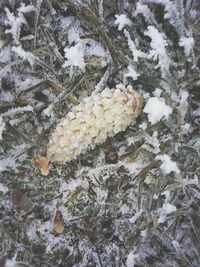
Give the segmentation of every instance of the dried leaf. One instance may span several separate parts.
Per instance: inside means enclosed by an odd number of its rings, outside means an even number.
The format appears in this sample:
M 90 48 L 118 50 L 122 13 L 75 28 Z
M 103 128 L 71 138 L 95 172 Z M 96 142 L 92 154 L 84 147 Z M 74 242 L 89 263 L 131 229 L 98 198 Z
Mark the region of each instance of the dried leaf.
M 54 230 L 56 234 L 61 234 L 63 232 L 64 228 L 63 223 L 64 223 L 63 220 L 63 216 L 60 210 L 56 210 L 56 213 L 54 219 Z
M 22 191 L 18 190 L 12 190 L 11 193 L 11 197 L 15 210 L 22 215 L 26 214 L 27 213 L 32 210 L 33 206 L 34 206 L 33 202 L 28 199 L 26 195 Z
M 49 164 L 49 160 L 45 157 L 38 154 L 38 156 L 37 154 L 34 158 L 34 161 L 36 166 L 40 171 L 42 175 L 47 176 L 49 173 L 49 169 L 50 171 L 51 165 Z
M 80 186 L 78 186 L 67 198 L 65 202 L 65 206 L 66 205 L 71 202 L 74 202 L 77 198 L 79 194 L 83 191 L 84 191 L 84 188 Z

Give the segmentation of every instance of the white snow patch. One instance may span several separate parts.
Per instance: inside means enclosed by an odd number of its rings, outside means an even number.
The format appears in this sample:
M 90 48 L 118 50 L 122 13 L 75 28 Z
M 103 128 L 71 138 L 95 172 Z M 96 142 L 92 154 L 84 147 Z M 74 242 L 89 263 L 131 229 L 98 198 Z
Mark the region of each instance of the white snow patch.
M 70 66 L 71 68 L 71 74 L 73 70 L 73 67 L 77 67 L 82 70 L 84 71 L 85 67 L 84 56 L 84 48 L 82 43 L 80 42 L 78 42 L 78 43 L 71 47 L 67 47 L 64 49 L 65 53 L 65 56 L 66 60 L 64 64 L 63 65 L 64 68 Z
M 7 116 L 13 117 L 14 115 L 26 112 L 33 112 L 34 110 L 32 106 L 30 105 L 29 105 L 22 107 L 12 108 L 6 112 L 2 114 L 4 118 L 5 117 L 9 117 Z
M 139 127 L 140 128 L 143 130 L 146 130 L 147 128 L 147 124 L 148 123 L 144 122 L 140 124 Z
M 18 56 L 24 60 L 27 60 L 31 66 L 33 66 L 37 57 L 34 56 L 32 52 L 29 52 L 22 49 L 21 45 L 17 46 L 13 46 L 12 48 L 12 51 L 16 53 L 17 55 L 18 53 Z
M 165 119 L 168 119 L 169 116 L 172 112 L 172 108 L 165 104 L 165 102 L 164 98 L 152 97 L 150 98 L 149 98 L 144 108 L 143 112 L 147 113 L 148 114 L 148 118 L 151 124 L 154 124 L 161 120 L 164 116 Z
M 183 124 L 184 124 L 185 117 L 188 109 L 189 103 L 188 105 L 188 101 L 189 93 L 188 92 L 184 90 L 180 90 L 179 96 L 180 98 L 179 103 L 179 107 L 178 105 L 177 109 L 180 115 L 180 123 Z
M 134 254 L 134 252 L 130 252 L 127 257 L 126 264 L 127 267 L 134 267 L 137 262 L 137 261 L 139 258 L 139 254 Z
M 162 162 L 162 163 L 160 167 L 165 174 L 170 174 L 168 173 L 174 172 L 178 174 L 180 173 L 180 171 L 178 167 L 176 162 L 172 161 L 170 157 L 166 154 L 162 154 L 164 155 L 158 155 L 154 158 L 157 160 L 161 160 Z
M 177 252 L 180 252 L 181 247 L 179 242 L 178 242 L 175 240 L 174 240 L 171 242 Z
M 12 169 L 12 170 L 15 169 L 16 166 L 15 161 L 13 158 L 8 157 L 6 158 L 0 159 L 0 172 L 6 171 Z
M 181 129 L 183 134 L 188 134 L 192 132 L 192 128 L 191 124 L 187 123 L 186 123 L 182 125 L 181 124 Z
M 121 31 L 126 25 L 130 25 L 132 24 L 130 20 L 130 18 L 129 20 L 125 14 L 120 14 L 122 15 L 115 15 L 116 19 L 114 22 L 114 24 L 118 26 L 118 30 Z
M 147 229 L 140 231 L 140 236 L 142 237 L 146 237 L 147 235 Z
M 167 72 L 168 74 L 170 64 L 170 60 L 168 56 L 166 50 L 166 46 L 167 48 L 168 44 L 167 42 L 159 31 L 153 26 L 148 26 L 146 31 L 144 33 L 145 35 L 150 37 L 151 39 L 150 47 L 152 48 L 149 53 L 148 58 L 151 58 L 156 61 L 158 59 L 159 61 L 155 68 L 159 68 L 160 67 L 163 78 Z
M 14 256 L 11 260 L 6 260 L 5 265 L 4 267 L 17 267 L 18 265 L 17 260 L 16 262 L 17 254 L 16 252 Z
M 162 92 L 162 90 L 158 88 L 156 88 L 153 93 L 154 96 L 156 97 L 160 97 Z
M 0 94 L 0 100 L 4 102 L 12 102 L 14 98 L 12 94 L 8 91 L 2 91 Z
M 137 79 L 140 74 L 137 73 L 134 68 L 133 65 L 129 65 L 127 69 L 128 71 L 129 72 L 125 73 L 124 77 L 130 77 L 134 80 L 138 80 Z
M 10 62 L 11 58 L 11 48 L 8 46 L 7 46 L 3 48 L 3 44 L 4 44 L 1 40 L 0 42 L 0 51 L 1 49 L 0 54 L 0 62 L 5 63 L 6 63 Z
M 133 40 L 132 40 L 130 35 L 128 31 L 125 28 L 124 30 L 124 34 L 127 39 L 129 48 L 132 53 L 133 57 L 133 61 L 135 62 L 139 62 L 138 61 L 139 56 L 141 58 L 145 58 L 146 56 L 146 54 L 140 50 L 138 49 L 137 49 L 136 45 Z
M 8 192 L 9 191 L 8 187 L 4 185 L 1 183 L 0 184 L 0 192 L 2 192 L 4 194 Z
M 193 113 L 194 116 L 196 117 L 200 116 L 200 103 L 199 106 Z
M 24 3 L 21 3 L 21 5 L 17 10 L 17 16 L 14 15 L 14 13 L 11 13 L 8 8 L 5 8 L 7 19 L 5 22 L 5 24 L 10 26 L 10 29 L 8 29 L 4 32 L 7 33 L 11 33 L 14 40 L 16 44 L 19 44 L 19 40 L 20 36 L 21 28 L 23 24 L 27 24 L 26 20 L 23 14 L 24 13 L 28 13 L 32 11 L 34 11 L 37 9 L 32 5 L 27 5 L 26 7 Z
M 180 46 L 184 48 L 184 50 L 186 57 L 190 57 L 189 56 L 194 46 L 194 38 L 192 37 L 181 37 L 179 43 Z
M 162 207 L 158 209 L 159 218 L 158 219 L 158 223 L 164 223 L 166 219 L 167 215 L 175 211 L 176 211 L 176 207 L 173 205 L 169 203 L 164 203 Z
M 160 144 L 158 138 L 158 132 L 156 131 L 154 131 L 152 136 L 151 136 L 146 133 L 145 134 L 145 141 L 146 141 L 142 146 L 142 147 L 151 152 L 155 154 L 158 154 L 160 151 Z
M 86 41 L 87 45 L 86 47 L 85 45 L 85 56 L 88 57 L 94 56 L 99 57 L 105 57 L 107 54 L 105 50 L 100 43 L 97 42 L 93 40 L 88 40 Z
M 6 123 L 4 122 L 2 116 L 0 116 L 0 140 L 2 140 L 2 135 L 5 130 Z
M 134 216 L 133 216 L 129 219 L 130 223 L 133 223 L 133 225 L 143 212 L 143 210 L 140 210 L 136 212 Z

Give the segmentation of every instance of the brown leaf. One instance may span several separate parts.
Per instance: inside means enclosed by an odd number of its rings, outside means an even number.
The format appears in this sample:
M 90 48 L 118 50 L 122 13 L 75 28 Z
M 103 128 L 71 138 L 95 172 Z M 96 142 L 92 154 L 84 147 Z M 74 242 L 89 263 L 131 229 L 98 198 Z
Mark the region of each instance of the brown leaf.
M 56 234 L 61 234 L 63 232 L 64 228 L 63 223 L 64 223 L 63 220 L 63 216 L 60 210 L 56 210 L 56 213 L 54 219 L 54 230 Z
M 19 190 L 12 190 L 11 193 L 11 199 L 13 203 L 15 210 L 22 215 L 23 215 L 31 211 L 34 206 L 33 202 L 28 199 L 26 195 L 26 194 Z
M 50 171 L 51 165 L 49 164 L 49 160 L 45 157 L 38 154 L 38 156 L 37 154 L 34 158 L 34 161 L 36 166 L 40 171 L 42 175 L 47 176 L 49 173 L 49 169 Z
M 65 206 L 66 205 L 71 202 L 73 202 L 78 198 L 79 194 L 85 190 L 83 187 L 79 186 L 71 193 L 70 193 L 65 202 Z

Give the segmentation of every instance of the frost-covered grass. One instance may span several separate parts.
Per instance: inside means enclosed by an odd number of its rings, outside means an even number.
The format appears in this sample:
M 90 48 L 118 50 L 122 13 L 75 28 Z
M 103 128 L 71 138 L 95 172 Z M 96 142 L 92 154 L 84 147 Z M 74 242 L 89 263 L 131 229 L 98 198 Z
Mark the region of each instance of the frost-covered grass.
M 198 0 L 139 0 L 135 1 L 23 0 L 4 1 L 0 1 L 0 265 L 11 266 L 129 266 L 164 266 L 200 266 L 200 227 L 199 206 L 200 202 L 199 167 L 200 141 L 199 137 L 200 95 L 200 55 L 199 50 L 200 34 L 200 5 Z M 116 88 L 118 84 L 131 85 L 143 98 L 143 111 L 137 122 L 97 147 L 82 154 L 74 160 L 61 165 L 51 162 L 46 171 L 47 176 L 42 175 L 40 169 L 44 167 L 46 151 L 51 135 L 57 124 L 74 106 L 79 104 L 85 97 L 96 94 L 107 87 Z

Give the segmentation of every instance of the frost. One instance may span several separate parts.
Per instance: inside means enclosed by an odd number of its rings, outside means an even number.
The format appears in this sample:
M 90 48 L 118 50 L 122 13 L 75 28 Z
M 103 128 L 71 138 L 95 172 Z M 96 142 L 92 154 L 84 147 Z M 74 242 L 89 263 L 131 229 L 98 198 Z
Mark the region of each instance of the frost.
M 192 37 L 181 37 L 180 40 L 179 45 L 185 48 L 184 49 L 184 50 L 186 57 L 190 57 L 189 56 L 194 46 L 194 38 Z
M 141 231 L 140 232 L 140 236 L 142 237 L 146 237 L 147 235 L 147 231 L 149 230 L 146 229 Z
M 150 10 L 147 5 L 143 4 L 142 5 L 139 1 L 136 5 L 136 10 L 135 15 L 141 14 L 146 18 L 148 18 L 149 17 L 151 13 L 150 14 Z
M 165 102 L 164 98 L 152 97 L 150 98 L 149 98 L 144 108 L 143 112 L 147 113 L 148 119 L 152 125 L 153 124 L 154 124 L 161 120 L 163 118 L 168 119 L 170 114 L 172 114 L 172 108 L 165 104 Z
M 5 117 L 10 117 L 8 116 L 12 117 L 16 115 L 17 114 L 23 113 L 26 112 L 33 112 L 33 107 L 30 105 L 29 105 L 22 107 L 12 108 L 8 111 L 2 114 L 4 118 Z
M 7 102 L 12 102 L 14 98 L 12 94 L 8 91 L 2 91 L 0 94 L 0 101 Z
M 160 151 L 160 143 L 158 139 L 158 132 L 156 131 L 154 131 L 152 136 L 151 136 L 147 134 L 145 134 L 145 141 L 146 141 L 144 145 L 142 147 L 151 152 L 155 154 L 158 154 Z
M 11 48 L 8 46 L 3 47 L 4 43 L 0 40 L 0 62 L 5 63 L 9 62 L 11 58 Z
M 129 219 L 130 223 L 134 224 L 139 217 L 140 217 L 143 212 L 143 210 L 139 210 L 141 211 L 136 212 L 136 214 L 132 217 Z
M 187 91 L 181 89 L 180 92 L 179 97 L 180 95 L 179 106 L 177 108 L 178 111 L 180 116 L 180 124 L 184 124 L 185 118 L 188 108 L 188 99 L 189 95 Z
M 105 50 L 101 45 L 101 44 L 97 42 L 92 40 L 88 40 L 87 42 L 86 40 L 87 45 L 85 49 L 85 56 L 88 57 L 94 56 L 99 57 L 105 57 L 107 54 Z
M 9 191 L 8 187 L 4 185 L 1 183 L 0 184 L 0 192 L 2 192 L 4 194 L 8 192 Z
M 26 51 L 23 50 L 21 46 L 21 45 L 17 46 L 13 46 L 12 48 L 12 51 L 16 53 L 17 55 L 18 53 L 18 56 L 24 60 L 27 60 L 31 66 L 33 66 L 37 57 L 34 56 L 33 53 Z
M 147 124 L 148 123 L 144 122 L 140 124 L 139 127 L 140 128 L 143 130 L 146 130 L 147 128 Z
M 200 105 L 194 112 L 193 110 L 193 115 L 198 117 L 199 115 L 200 117 Z
M 146 31 L 144 33 L 145 35 L 150 37 L 151 38 L 151 42 L 150 44 L 152 49 L 149 53 L 148 57 L 151 58 L 156 61 L 158 59 L 159 61 L 155 68 L 159 68 L 160 67 L 163 78 L 167 72 L 168 74 L 170 64 L 170 60 L 167 54 L 166 49 L 166 48 L 168 45 L 167 41 L 164 39 L 162 34 L 153 26 L 148 26 Z
M 140 50 L 136 48 L 136 46 L 132 39 L 131 38 L 129 33 L 125 28 L 124 30 L 124 34 L 127 39 L 129 48 L 131 51 L 133 56 L 133 60 L 134 62 L 138 62 L 138 59 L 139 57 L 144 58 L 146 57 L 146 54 Z
M 158 223 L 164 223 L 166 219 L 167 215 L 175 211 L 176 211 L 176 207 L 173 205 L 169 203 L 164 203 L 162 207 L 158 209 L 159 218 L 158 219 Z
M 133 66 L 131 65 L 129 65 L 128 67 L 128 71 L 129 72 L 125 73 L 124 77 L 130 77 L 134 80 L 138 80 L 137 79 L 139 75 L 135 70 Z
M 181 124 L 181 129 L 183 134 L 188 134 L 192 132 L 192 129 L 191 124 L 187 123 L 186 123 L 182 125 Z
M 0 140 L 2 140 L 2 135 L 4 130 L 5 132 L 5 128 L 6 124 L 3 120 L 2 116 L 0 116 Z
M 118 25 L 118 30 L 120 31 L 127 25 L 131 25 L 131 21 L 129 20 L 125 14 L 120 14 L 122 15 L 115 15 L 116 19 L 114 22 L 115 25 Z
M 180 249 L 181 247 L 179 243 L 180 242 L 178 242 L 175 240 L 174 240 L 171 242 L 174 247 L 178 253 L 179 251 L 180 253 Z
M 6 171 L 11 169 L 11 170 L 15 169 L 16 165 L 15 162 L 16 161 L 12 158 L 7 157 L 9 158 L 0 159 L 0 172 Z
M 82 43 L 78 42 L 78 43 L 71 47 L 67 47 L 64 49 L 65 53 L 65 58 L 67 59 L 63 65 L 64 68 L 70 66 L 71 68 L 71 72 L 72 74 L 73 67 L 77 67 L 84 71 L 85 67 L 84 56 L 84 49 Z
M 171 174 L 169 173 L 174 172 L 178 174 L 180 173 L 180 171 L 177 165 L 177 163 L 172 161 L 170 157 L 166 154 L 162 154 L 164 155 L 157 155 L 155 159 L 157 160 L 161 160 L 162 162 L 161 166 L 160 167 L 165 174 Z
M 130 252 L 127 257 L 126 263 L 126 267 L 134 267 L 137 262 L 137 261 L 139 258 L 139 254 L 134 254 L 134 252 Z
M 154 96 L 156 97 L 160 97 L 162 92 L 162 90 L 158 88 L 157 87 L 153 93 Z
M 5 265 L 5 267 L 17 267 L 18 266 L 18 262 L 16 260 L 17 256 L 17 252 L 11 260 L 6 260 Z
M 27 5 L 26 7 L 24 3 L 22 3 L 20 7 L 17 11 L 18 15 L 16 16 L 12 13 L 10 12 L 8 8 L 5 8 L 7 19 L 5 22 L 5 24 L 10 26 L 10 29 L 8 29 L 4 32 L 7 33 L 11 33 L 14 40 L 16 44 L 19 44 L 19 41 L 21 29 L 22 25 L 27 23 L 23 13 L 28 13 L 32 11 L 35 11 L 35 7 L 32 5 Z

